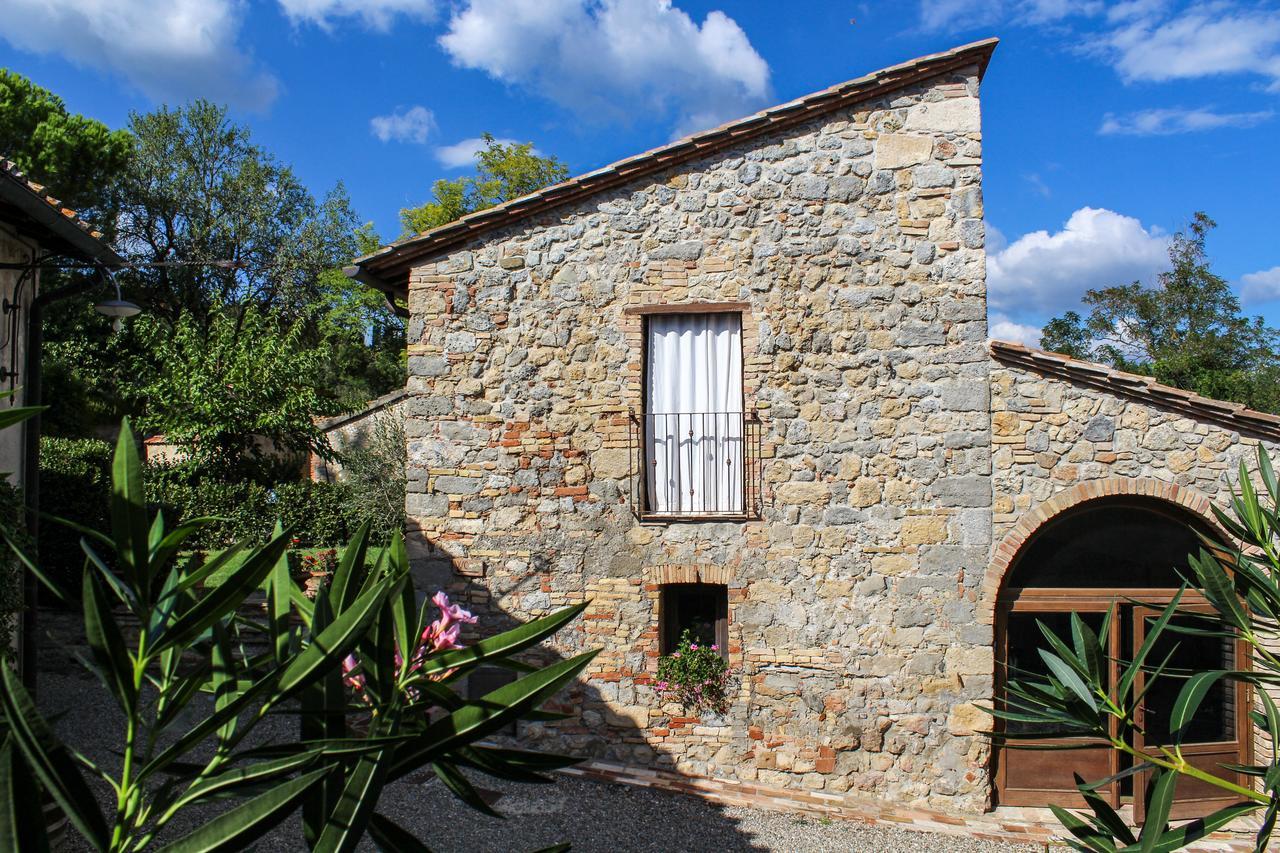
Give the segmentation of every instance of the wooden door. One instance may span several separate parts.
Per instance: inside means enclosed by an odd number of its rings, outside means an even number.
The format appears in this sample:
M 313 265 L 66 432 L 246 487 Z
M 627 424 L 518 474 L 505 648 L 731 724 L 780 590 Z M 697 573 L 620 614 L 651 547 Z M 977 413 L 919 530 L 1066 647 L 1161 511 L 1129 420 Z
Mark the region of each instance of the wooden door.
M 998 802 L 1003 805 L 1040 806 L 1051 803 L 1067 806 L 1084 806 L 1073 776 L 1077 773 L 1088 782 L 1103 779 L 1119 773 L 1120 757 L 1107 743 L 1084 737 L 1067 737 L 1032 741 L 1009 741 L 997 748 L 995 774 Z M 1076 611 L 1095 632 L 1100 632 L 1105 613 L 1098 603 L 1069 598 L 1039 600 L 1025 595 L 1014 608 L 1010 602 L 998 612 L 997 635 L 1001 640 L 997 662 L 997 680 L 1001 687 L 1025 672 L 1043 676 L 1046 670 L 1037 650 L 1048 645 L 1037 625 L 1040 620 L 1059 637 L 1070 637 L 1070 614 Z M 1119 784 L 1114 782 L 1099 790 L 1112 804 L 1119 805 Z M 1109 639 L 1109 656 L 1113 662 L 1117 659 L 1119 633 L 1113 626 Z M 1052 744 L 1069 744 L 1076 748 L 1066 750 L 1017 748 L 1021 744 L 1034 747 Z M 999 730 L 1011 731 L 1027 725 L 997 720 Z M 1108 675 L 1112 681 L 1116 678 L 1114 662 Z
M 1196 768 L 1248 787 L 1250 778 L 1225 766 L 1247 764 L 1250 759 L 1250 722 L 1247 715 L 1248 691 L 1241 682 L 1220 680 L 1209 690 L 1183 739 L 1182 754 Z M 1171 673 L 1245 668 L 1245 648 L 1236 641 L 1165 631 L 1154 645 L 1146 661 L 1155 667 L 1172 652 L 1167 671 Z M 1185 679 L 1163 675 L 1151 686 L 1137 712 L 1140 731 L 1135 734 L 1134 746 L 1140 750 L 1173 743 L 1168 719 Z M 1177 819 L 1201 816 L 1241 799 L 1210 784 L 1183 776 L 1177 779 L 1172 817 Z M 1133 649 L 1141 648 L 1148 629 L 1162 611 L 1151 607 L 1134 606 L 1132 619 Z M 1206 627 L 1193 613 L 1209 611 L 1205 604 L 1182 606 L 1170 623 L 1191 628 Z M 1149 774 L 1143 773 L 1135 780 L 1134 793 L 1135 816 L 1140 823 L 1143 818 L 1145 792 Z M 1140 672 L 1134 686 L 1139 696 L 1145 688 L 1146 675 Z

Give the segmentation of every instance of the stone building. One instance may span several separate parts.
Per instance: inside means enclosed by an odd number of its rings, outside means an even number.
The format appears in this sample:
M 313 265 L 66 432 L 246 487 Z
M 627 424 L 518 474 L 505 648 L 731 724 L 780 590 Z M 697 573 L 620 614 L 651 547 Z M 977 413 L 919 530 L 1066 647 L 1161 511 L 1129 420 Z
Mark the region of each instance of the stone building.
M 1107 606 L 1118 587 L 1168 587 L 1167 566 L 1154 565 L 1191 522 L 1204 526 L 1237 461 L 1280 435 L 1280 420 L 1098 367 L 987 339 L 979 91 L 994 39 L 897 65 L 671 144 L 401 242 L 358 260 L 350 275 L 408 301 L 408 517 L 417 569 L 486 615 L 485 624 L 532 618 L 588 598 L 586 617 L 558 637 L 556 653 L 602 647 L 587 678 L 562 698 L 570 720 L 526 728 L 527 738 L 621 764 L 833 795 L 847 792 L 971 813 L 999 803 L 1040 804 L 1068 796 L 1070 773 L 1018 755 L 991 755 L 983 711 L 998 689 L 997 661 L 1024 654 L 1028 615 Z M 686 626 L 708 632 L 741 675 L 737 697 L 725 718 L 695 719 L 660 701 L 653 686 L 657 659 Z M 1064 578 L 1050 545 L 1066 538 L 1097 571 Z M 1247 750 L 1236 696 L 1218 700 L 1231 749 Z M 1108 563 L 1112 543 L 1165 543 L 1164 549 L 1135 547 Z M 1086 750 L 1089 773 L 1110 759 Z

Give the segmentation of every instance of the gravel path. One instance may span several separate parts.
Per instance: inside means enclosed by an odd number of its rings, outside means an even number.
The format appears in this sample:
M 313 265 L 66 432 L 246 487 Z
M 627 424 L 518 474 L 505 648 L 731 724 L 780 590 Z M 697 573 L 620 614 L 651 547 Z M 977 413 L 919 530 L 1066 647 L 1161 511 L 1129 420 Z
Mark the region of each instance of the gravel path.
M 715 804 L 693 796 L 560 776 L 550 785 L 518 785 L 480 776 L 473 779 L 505 820 L 488 817 L 466 807 L 427 772 L 392 785 L 383 794 L 379 809 L 424 840 L 436 853 L 478 853 L 537 850 L 567 841 L 575 851 L 870 851 L 877 853 L 967 853 L 971 851 L 1033 851 L 1041 848 L 987 842 L 863 824 Z M 51 649 L 44 659 L 62 657 L 60 662 L 42 669 L 39 702 L 46 715 L 62 714 L 56 725 L 60 737 L 114 771 L 118 763 L 108 737 L 120 731 L 120 715 L 102 686 Z M 276 830 L 256 848 L 265 851 L 302 851 L 300 827 L 294 819 Z M 218 811 L 214 808 L 183 816 L 185 826 L 175 826 L 164 840 L 173 840 Z M 283 718 L 263 725 L 292 727 L 292 720 Z M 103 785 L 101 794 L 106 812 L 110 793 Z

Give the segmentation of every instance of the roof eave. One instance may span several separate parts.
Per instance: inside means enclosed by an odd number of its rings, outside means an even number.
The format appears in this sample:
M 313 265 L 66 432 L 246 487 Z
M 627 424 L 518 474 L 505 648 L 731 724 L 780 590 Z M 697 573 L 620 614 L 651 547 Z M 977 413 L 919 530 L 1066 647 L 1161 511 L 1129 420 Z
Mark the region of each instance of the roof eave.
M 50 233 L 59 245 L 53 247 L 68 255 L 84 261 L 115 267 L 123 266 L 126 262 L 107 244 L 86 231 L 26 185 L 7 173 L 0 171 L 4 179 L 0 181 L 0 198 L 12 205 L 35 224 Z

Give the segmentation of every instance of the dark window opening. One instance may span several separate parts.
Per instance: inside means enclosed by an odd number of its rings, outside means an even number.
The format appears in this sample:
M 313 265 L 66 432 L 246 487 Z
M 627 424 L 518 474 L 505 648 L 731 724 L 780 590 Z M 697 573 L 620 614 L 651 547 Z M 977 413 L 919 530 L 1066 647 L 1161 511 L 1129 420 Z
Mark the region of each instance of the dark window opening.
M 721 656 L 727 656 L 728 619 L 727 586 L 718 584 L 669 584 L 662 588 L 660 603 L 660 654 L 669 654 L 677 648 L 683 632 L 687 630 L 699 645 L 717 645 Z
M 489 693 L 515 681 L 517 676 L 513 670 L 494 666 L 480 666 L 467 676 L 466 689 L 468 700 L 473 701 L 478 700 Z M 518 734 L 516 720 L 494 732 L 514 737 Z
M 1188 555 L 1198 553 L 1202 546 L 1188 520 L 1174 513 L 1153 509 L 1151 505 L 1122 504 L 1112 501 L 1101 501 L 1063 514 L 1038 531 L 1020 556 L 1005 585 L 1009 588 L 1178 588 L 1189 575 Z

